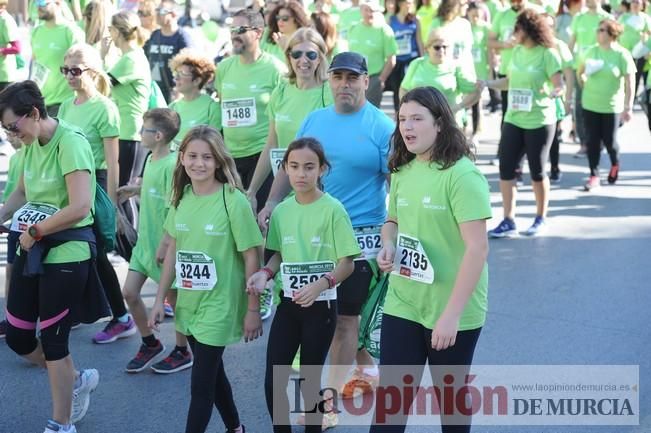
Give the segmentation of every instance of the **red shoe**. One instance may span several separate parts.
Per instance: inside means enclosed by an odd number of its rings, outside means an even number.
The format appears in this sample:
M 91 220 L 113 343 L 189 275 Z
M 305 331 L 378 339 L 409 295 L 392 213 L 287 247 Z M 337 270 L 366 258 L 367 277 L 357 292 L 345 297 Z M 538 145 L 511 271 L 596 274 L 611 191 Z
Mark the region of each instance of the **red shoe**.
M 610 185 L 615 184 L 618 178 L 619 166 L 619 164 L 613 164 L 609 172 L 607 180 Z

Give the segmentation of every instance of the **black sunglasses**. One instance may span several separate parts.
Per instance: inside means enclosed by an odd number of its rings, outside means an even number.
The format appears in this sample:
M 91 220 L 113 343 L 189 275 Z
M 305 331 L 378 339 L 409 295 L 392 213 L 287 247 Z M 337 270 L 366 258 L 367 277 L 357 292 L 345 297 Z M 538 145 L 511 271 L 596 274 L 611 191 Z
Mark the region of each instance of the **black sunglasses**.
M 435 45 L 431 46 L 435 51 L 446 50 L 448 47 L 448 45 Z
M 247 26 L 241 26 L 237 27 L 231 27 L 230 30 L 231 34 L 236 34 L 240 35 L 245 33 L 251 30 L 253 30 L 257 29 L 257 27 Z
M 315 51 L 304 51 L 296 50 L 290 52 L 290 56 L 294 59 L 296 60 L 300 59 L 304 54 L 309 60 L 313 61 L 317 59 L 319 54 Z
M 290 15 L 277 15 L 276 17 L 276 21 L 288 22 L 293 17 Z
M 73 75 L 71 76 L 77 77 L 81 75 L 84 72 L 89 70 L 89 68 L 83 69 L 76 67 L 70 68 L 63 66 L 61 68 L 60 66 L 60 71 L 64 76 L 68 74 L 69 73 Z

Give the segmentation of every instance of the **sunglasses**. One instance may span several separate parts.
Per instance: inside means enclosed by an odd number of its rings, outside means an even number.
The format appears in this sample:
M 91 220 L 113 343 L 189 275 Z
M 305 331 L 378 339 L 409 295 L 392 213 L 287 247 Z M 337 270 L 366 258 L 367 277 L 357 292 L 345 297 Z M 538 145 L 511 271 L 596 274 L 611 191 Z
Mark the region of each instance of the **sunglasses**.
M 294 50 L 296 51 L 291 51 L 290 54 L 291 58 L 297 60 L 301 58 L 304 54 L 309 60 L 313 61 L 317 59 L 319 54 L 315 51 L 306 51 Z
M 430 47 L 436 51 L 446 50 L 448 47 L 448 45 L 433 45 Z
M 146 132 L 150 133 L 154 133 L 158 132 L 158 129 L 151 128 L 147 128 L 143 126 L 142 128 L 141 126 L 140 133 L 142 134 Z
M 138 16 L 141 17 L 150 17 L 152 14 L 149 12 L 141 10 L 138 10 L 137 13 Z
M 194 77 L 194 75 L 192 72 L 188 73 L 180 71 L 175 71 L 173 76 L 176 78 L 181 77 Z
M 28 113 L 24 115 L 19 119 L 14 122 L 9 124 L 5 126 L 3 124 L 3 128 L 7 133 L 14 134 L 18 133 L 20 128 L 19 124 L 27 117 L 29 113 Z
M 288 22 L 289 20 L 293 18 L 291 15 L 277 15 L 276 17 L 276 21 Z
M 69 72 L 73 77 L 77 77 L 79 76 L 84 72 L 89 70 L 89 68 L 83 69 L 76 67 L 70 68 L 63 66 L 61 68 L 60 66 L 60 71 L 65 77 Z
M 598 28 L 598 32 L 601 33 L 608 33 L 608 29 L 604 28 Z
M 164 8 L 159 8 L 157 9 L 156 10 L 158 15 L 161 16 L 165 16 L 165 15 L 173 13 L 173 10 Z
M 240 35 L 245 33 L 251 30 L 256 30 L 257 28 L 258 27 L 246 26 L 240 26 L 238 27 L 231 27 L 230 29 L 230 33 Z

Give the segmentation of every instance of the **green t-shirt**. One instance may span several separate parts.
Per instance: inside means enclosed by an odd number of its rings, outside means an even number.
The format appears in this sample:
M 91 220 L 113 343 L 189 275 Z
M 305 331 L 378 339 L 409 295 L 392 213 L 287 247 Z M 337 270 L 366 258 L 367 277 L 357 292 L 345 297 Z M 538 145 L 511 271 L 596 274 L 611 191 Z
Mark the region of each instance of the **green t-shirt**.
M 214 99 L 209 95 L 202 93 L 199 97 L 191 101 L 187 101 L 182 98 L 176 100 L 170 104 L 170 108 L 178 113 L 181 119 L 181 124 L 179 132 L 173 141 L 177 144 L 180 144 L 188 131 L 193 127 L 199 125 L 208 125 L 220 130 L 221 128 L 221 114 L 219 102 Z
M 343 39 L 347 39 L 347 34 L 351 27 L 360 23 L 362 19 L 361 14 L 360 8 L 352 6 L 341 12 L 340 18 L 337 24 L 337 30 L 339 38 Z
M 266 243 L 266 248 L 281 253 L 283 263 L 305 263 L 323 261 L 332 261 L 336 263 L 339 259 L 358 256 L 361 252 L 353 230 L 352 223 L 343 205 L 329 194 L 325 193 L 314 202 L 306 205 L 298 203 L 294 197 L 289 198 L 278 205 L 271 216 Z
M 219 65 L 215 81 L 215 87 L 220 97 L 220 101 L 222 124 L 225 143 L 234 158 L 240 158 L 260 153 L 265 145 L 268 132 L 269 121 L 267 109 L 272 91 L 278 86 L 287 70 L 287 66 L 271 55 L 263 52 L 261 56 L 252 64 L 242 64 L 238 55 L 224 59 Z
M 556 44 L 557 51 L 561 60 L 562 69 L 572 68 L 574 64 L 574 58 L 571 51 L 566 43 L 557 37 L 555 40 Z
M 10 42 L 19 40 L 18 28 L 16 23 L 12 16 L 6 11 L 0 12 L 0 47 L 7 47 Z M 0 82 L 8 83 L 16 81 L 18 78 L 17 73 L 16 56 L 13 54 L 9 55 L 0 55 Z
M 65 52 L 73 45 L 84 41 L 84 33 L 73 23 L 64 23 L 52 27 L 42 24 L 32 29 L 31 41 L 33 60 L 48 71 L 43 85 L 40 84 L 41 79 L 33 77 L 40 87 L 47 105 L 59 104 L 72 96 L 73 92 L 68 85 L 65 77 L 60 73 L 59 68 L 63 65 Z M 36 73 L 37 67 L 32 64 L 32 74 Z M 38 76 L 43 76 L 39 72 Z
M 124 140 L 141 141 L 140 130 L 143 124 L 143 115 L 148 109 L 151 90 L 151 75 L 148 61 L 142 49 L 137 48 L 123 54 L 118 61 L 108 73 L 119 83 L 113 86 L 111 95 L 118 108 L 120 116 L 120 128 L 119 139 Z
M 60 209 L 69 205 L 68 193 L 64 176 L 70 173 L 81 170 L 90 172 L 91 204 L 94 203 L 95 189 L 95 169 L 91 147 L 81 131 L 63 120 L 59 120 L 59 124 L 53 136 L 47 144 L 41 146 L 38 141 L 26 146 L 24 168 L 24 180 L 27 202 L 48 204 Z M 88 242 L 76 241 L 71 241 L 50 250 L 44 263 L 67 263 L 87 260 L 91 257 Z M 91 225 L 94 221 L 90 212 L 84 219 L 72 227 L 82 227 Z
M 283 63 L 286 63 L 286 59 L 283 48 L 279 44 L 270 42 L 267 40 L 269 28 L 266 28 L 262 36 L 260 43 L 260 48 L 262 51 L 272 55 L 276 58 Z
M 488 79 L 489 75 L 488 47 L 487 43 L 488 39 L 488 35 L 490 28 L 488 24 L 481 22 L 472 26 L 473 43 L 472 48 L 472 55 L 477 78 L 484 80 Z
M 389 286 L 384 305 L 384 313 L 410 320 L 432 329 L 447 305 L 460 269 L 465 247 L 459 228 L 461 223 L 492 218 L 488 182 L 473 162 L 463 157 L 447 170 L 441 170 L 437 164 L 414 160 L 392 175 L 389 202 L 389 217 L 397 221 L 399 233 L 418 240 L 433 270 L 434 278 L 431 284 L 420 282 L 392 273 L 389 280 Z M 459 331 L 479 328 L 484 325 L 487 308 L 488 269 L 485 262 L 480 278 L 462 314 L 459 324 Z
M 625 48 L 630 51 L 631 51 L 636 44 L 641 41 L 641 34 L 651 32 L 651 17 L 643 12 L 638 13 L 640 14 L 623 13 L 617 20 L 624 26 L 624 31 L 620 36 L 618 42 Z
M 96 169 L 107 169 L 107 164 L 105 158 L 104 144 L 103 139 L 113 137 L 119 137 L 120 121 L 120 116 L 117 108 L 114 102 L 101 94 L 97 94 L 82 104 L 78 105 L 74 103 L 75 98 L 73 97 L 63 102 L 60 107 L 58 117 L 75 126 L 82 130 L 91 146 Z
M 24 158 L 25 154 L 24 149 L 24 145 L 12 155 L 9 161 L 9 165 L 7 174 L 7 178 L 2 198 L 3 202 L 6 202 L 10 195 L 16 189 L 21 175 L 24 170 Z
M 524 129 L 534 129 L 557 123 L 555 101 L 549 96 L 552 90 L 551 77 L 556 73 L 561 71 L 561 60 L 555 48 L 546 48 L 542 46 L 536 46 L 530 49 L 518 44 L 513 50 L 511 60 L 507 69 L 507 74 L 509 81 L 509 95 L 508 108 L 504 121 Z
M 502 42 L 506 42 L 510 40 L 513 34 L 514 26 L 516 21 L 517 13 L 510 8 L 505 9 L 497 12 L 493 19 L 491 30 L 496 36 L 498 41 Z M 500 57 L 499 73 L 502 75 L 506 75 L 506 71 L 512 55 L 512 49 L 503 49 L 498 50 Z
M 605 50 L 597 45 L 589 48 L 581 57 L 579 64 L 585 65 L 585 74 L 587 78 L 584 85 L 582 95 L 582 104 L 584 109 L 599 113 L 621 113 L 624 109 L 625 100 L 624 87 L 624 78 L 627 74 L 635 73 L 636 67 L 630 52 L 618 44 L 613 44 L 611 49 Z M 588 75 L 594 68 L 596 71 Z
M 464 68 L 457 62 L 451 60 L 443 64 L 433 64 L 428 57 L 421 57 L 416 59 L 409 65 L 404 78 L 400 86 L 406 90 L 410 90 L 417 87 L 430 86 L 434 87 L 441 91 L 446 97 L 451 106 L 458 103 L 463 99 L 463 94 L 471 93 L 476 90 L 476 78 L 473 71 L 468 68 Z
M 489 0 L 484 3 L 490 14 L 491 22 L 495 22 L 494 21 L 497 15 L 501 12 L 507 8 L 498 0 Z
M 351 27 L 348 32 L 347 37 L 350 51 L 359 53 L 367 59 L 368 75 L 375 75 L 381 72 L 387 59 L 392 56 L 397 54 L 398 50 L 397 43 L 392 28 L 383 22 L 370 26 L 360 23 Z
M 597 31 L 599 23 L 604 19 L 609 18 L 613 18 L 609 13 L 600 8 L 594 13 L 587 11 L 575 15 L 571 24 L 571 31 L 575 38 L 574 55 L 580 54 L 589 47 L 597 43 Z
M 269 113 L 269 119 L 273 120 L 278 140 L 278 148 L 287 148 L 290 142 L 294 140 L 300 127 L 307 115 L 316 110 L 333 104 L 332 92 L 327 81 L 321 86 L 306 90 L 300 89 L 286 81 L 282 81 L 272 93 L 270 102 L 268 107 Z
M 434 19 L 436 15 L 437 9 L 430 5 L 422 5 L 417 11 L 416 15 L 419 20 L 421 32 L 421 36 L 423 43 L 427 42 L 431 26 Z
M 160 277 L 160 269 L 156 263 L 156 252 L 164 233 L 163 227 L 170 205 L 173 175 L 177 159 L 177 153 L 171 151 L 168 155 L 158 160 L 152 160 L 151 154 L 147 157 L 142 178 L 140 197 L 140 202 L 138 226 L 138 239 L 131 255 L 138 258 L 138 262 L 147 268 L 147 276 L 158 282 Z
M 243 336 L 243 320 L 247 310 L 247 296 L 245 292 L 245 267 L 242 252 L 262 245 L 262 238 L 250 205 L 244 194 L 238 190 L 233 190 L 226 184 L 226 192 L 221 189 L 213 194 L 200 196 L 195 195 L 190 186 L 186 187 L 183 197 L 177 208 L 170 207 L 165 224 L 165 230 L 176 242 L 177 253 L 181 251 L 202 253 L 213 260 L 217 276 L 217 284 L 210 290 L 188 290 L 178 286 L 182 285 L 177 281 L 178 294 L 175 314 L 176 330 L 186 335 L 191 335 L 203 344 L 214 346 L 223 346 L 237 342 Z M 224 206 L 225 200 L 228 211 Z
M 451 53 L 453 58 L 462 62 L 468 66 L 468 68 L 473 68 L 472 54 L 471 51 L 473 43 L 473 35 L 470 23 L 467 19 L 461 17 L 457 17 L 450 22 L 444 24 L 439 17 L 435 17 L 431 23 L 430 30 L 439 29 L 442 33 L 446 35 L 448 42 L 451 46 Z M 426 44 L 427 38 L 424 42 Z

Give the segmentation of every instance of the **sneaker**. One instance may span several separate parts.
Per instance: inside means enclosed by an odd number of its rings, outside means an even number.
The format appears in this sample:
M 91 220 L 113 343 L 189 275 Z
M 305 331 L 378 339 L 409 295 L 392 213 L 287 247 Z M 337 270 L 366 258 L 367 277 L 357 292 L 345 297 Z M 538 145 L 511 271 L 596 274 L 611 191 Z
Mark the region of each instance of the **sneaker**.
M 164 316 L 169 318 L 173 318 L 175 316 L 174 311 L 171 305 L 166 301 L 164 303 Z
M 581 146 L 581 148 L 574 154 L 574 158 L 580 159 L 581 158 L 585 158 L 587 153 L 587 149 L 585 147 Z
M 544 218 L 540 216 L 537 216 L 534 220 L 533 224 L 526 230 L 522 233 L 522 234 L 526 236 L 532 236 L 530 237 L 536 236 L 542 233 L 546 226 L 546 223 Z
M 590 176 L 588 181 L 584 186 L 585 191 L 592 191 L 597 189 L 600 188 L 600 180 L 598 176 Z
M 184 355 L 181 351 L 174 349 L 168 357 L 152 365 L 151 368 L 154 372 L 161 374 L 171 374 L 192 367 L 193 363 L 192 354 L 188 350 Z
M 133 335 L 138 331 L 131 316 L 129 316 L 129 319 L 125 324 L 116 319 L 111 320 L 105 327 L 103 331 L 98 332 L 93 338 L 93 342 L 99 344 L 104 344 L 111 343 L 121 338 L 125 338 Z
M 260 296 L 260 311 L 261 319 L 264 320 L 268 319 L 271 316 L 273 303 L 273 289 L 275 285 L 275 280 L 271 279 L 267 284 L 263 292 Z
M 371 393 L 373 393 L 379 382 L 379 375 L 370 375 L 366 374 L 360 369 L 356 368 L 350 381 L 345 384 L 339 396 L 343 399 L 353 399 L 359 396 Z
M 86 415 L 90 402 L 90 395 L 97 387 L 99 380 L 99 372 L 95 369 L 86 369 L 81 371 L 80 372 L 80 378 L 81 384 L 73 390 L 72 411 L 70 421 L 72 425 L 78 422 Z
M 158 341 L 156 346 L 151 347 L 143 343 L 142 343 L 138 352 L 134 358 L 130 361 L 126 367 L 126 372 L 131 373 L 137 373 L 143 370 L 149 366 L 159 354 L 163 353 L 165 349 L 164 345 L 159 341 Z
M 552 169 L 550 175 L 550 183 L 553 184 L 559 184 L 562 178 L 562 172 L 558 169 Z
M 71 424 L 66 428 L 60 424 L 52 420 L 48 420 L 44 433 L 77 433 L 75 426 Z
M 518 235 L 517 231 L 516 226 L 514 221 L 508 218 L 504 218 L 500 224 L 494 229 L 488 231 L 488 236 L 491 238 L 497 238 L 514 237 Z
M 8 323 L 6 320 L 2 320 L 1 322 L 0 320 L 0 339 L 5 338 L 7 330 Z
M 619 164 L 613 164 L 610 170 L 608 175 L 607 180 L 610 185 L 615 184 L 618 178 L 619 166 Z

